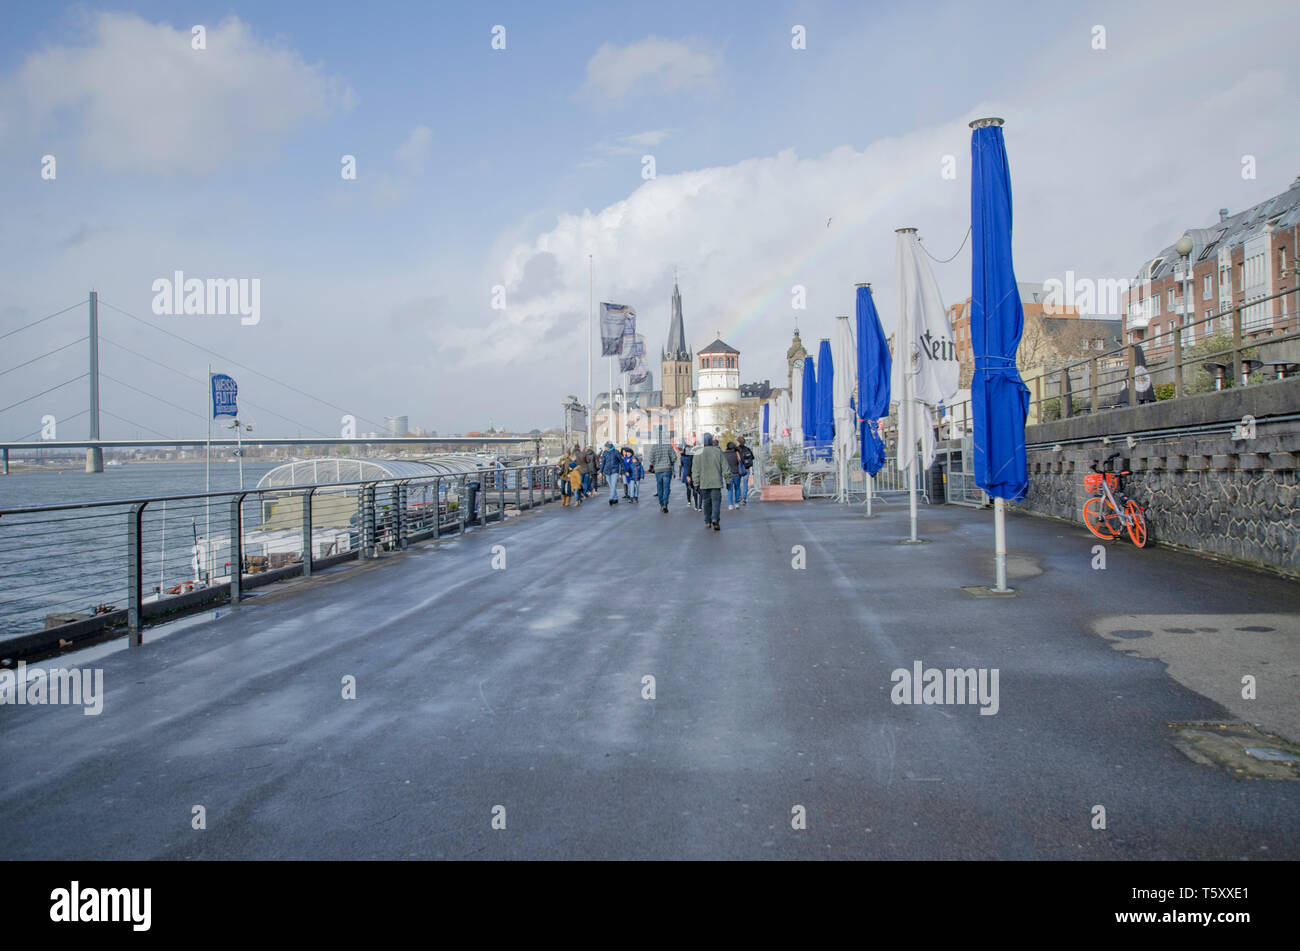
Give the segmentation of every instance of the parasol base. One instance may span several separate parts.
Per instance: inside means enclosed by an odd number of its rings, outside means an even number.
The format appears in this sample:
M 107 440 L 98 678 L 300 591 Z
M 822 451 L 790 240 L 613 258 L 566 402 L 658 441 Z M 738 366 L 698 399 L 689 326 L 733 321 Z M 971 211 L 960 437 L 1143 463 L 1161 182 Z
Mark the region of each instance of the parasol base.
M 960 589 L 973 597 L 980 598 L 1005 598 L 1018 596 L 1021 592 L 1017 589 L 1009 588 L 1004 591 L 1000 591 L 988 586 L 978 585 L 976 586 L 964 586 Z
M 932 540 L 926 539 L 918 539 L 914 540 L 910 539 L 899 540 L 898 544 L 903 545 L 913 545 L 928 544 Z

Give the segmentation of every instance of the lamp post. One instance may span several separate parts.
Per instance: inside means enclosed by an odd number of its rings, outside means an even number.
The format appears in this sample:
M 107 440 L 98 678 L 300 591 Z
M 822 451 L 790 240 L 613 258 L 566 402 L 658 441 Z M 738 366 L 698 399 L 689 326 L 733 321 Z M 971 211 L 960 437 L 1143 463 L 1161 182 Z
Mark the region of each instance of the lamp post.
M 243 461 L 244 453 L 242 447 L 242 432 L 246 430 L 251 432 L 253 428 L 252 424 L 241 424 L 237 418 L 226 428 L 235 429 L 237 436 L 237 447 L 235 455 L 238 459 L 240 489 L 244 490 L 244 484 Z
M 1194 310 L 1191 303 L 1190 284 L 1190 255 L 1194 247 L 1194 242 L 1188 234 L 1184 234 L 1175 244 L 1175 251 L 1183 257 L 1183 326 L 1190 328 L 1191 320 Z M 1175 397 L 1181 397 L 1183 393 L 1182 352 L 1182 328 L 1180 327 L 1174 342 L 1175 372 Z

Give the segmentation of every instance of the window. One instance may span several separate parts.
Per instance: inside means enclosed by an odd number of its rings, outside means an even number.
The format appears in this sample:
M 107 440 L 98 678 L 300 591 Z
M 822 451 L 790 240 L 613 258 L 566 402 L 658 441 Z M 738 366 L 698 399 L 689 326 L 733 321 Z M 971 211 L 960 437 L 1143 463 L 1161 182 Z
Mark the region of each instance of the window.
M 1161 311 L 1161 296 L 1157 293 L 1150 299 L 1152 303 L 1152 316 L 1160 317 Z
M 1168 290 L 1168 305 L 1171 310 L 1173 309 L 1175 301 L 1175 295 L 1174 288 L 1170 287 Z
M 1203 278 L 1203 300 L 1210 300 L 1212 297 L 1212 292 L 1213 274 L 1205 274 Z

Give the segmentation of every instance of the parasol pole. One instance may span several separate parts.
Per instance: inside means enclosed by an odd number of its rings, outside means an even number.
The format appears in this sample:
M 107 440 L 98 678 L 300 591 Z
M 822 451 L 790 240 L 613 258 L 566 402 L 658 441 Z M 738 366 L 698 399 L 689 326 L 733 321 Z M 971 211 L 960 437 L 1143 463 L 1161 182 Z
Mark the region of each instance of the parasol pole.
M 914 383 L 913 374 L 904 369 L 904 400 L 901 408 L 899 432 L 901 437 L 903 430 L 903 414 L 906 413 L 908 438 L 907 452 L 911 455 L 907 471 L 909 501 L 910 543 L 917 543 L 917 495 L 916 491 L 917 457 L 914 396 Z M 915 331 L 911 321 L 914 315 L 907 312 L 906 308 L 902 308 L 903 332 L 900 336 L 899 353 L 894 359 L 908 359 Z M 895 231 L 900 234 L 916 234 L 917 228 L 902 228 Z M 900 437 L 899 452 L 903 451 L 902 441 Z

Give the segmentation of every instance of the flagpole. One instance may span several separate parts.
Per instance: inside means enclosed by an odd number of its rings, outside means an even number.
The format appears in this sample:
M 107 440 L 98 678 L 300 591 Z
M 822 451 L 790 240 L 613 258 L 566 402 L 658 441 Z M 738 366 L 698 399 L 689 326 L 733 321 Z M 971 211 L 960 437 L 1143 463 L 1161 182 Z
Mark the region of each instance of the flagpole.
M 211 403 L 212 379 L 211 366 L 209 362 L 208 367 L 207 392 L 205 398 L 208 408 L 206 413 L 207 421 L 207 436 L 205 466 L 205 559 L 207 567 L 205 582 L 210 584 L 212 580 L 210 498 L 210 466 L 212 407 Z
M 589 254 L 589 310 L 587 352 L 587 406 L 588 410 L 587 433 L 587 445 L 594 445 L 594 409 L 592 389 L 592 346 L 594 299 L 594 262 L 593 255 Z

